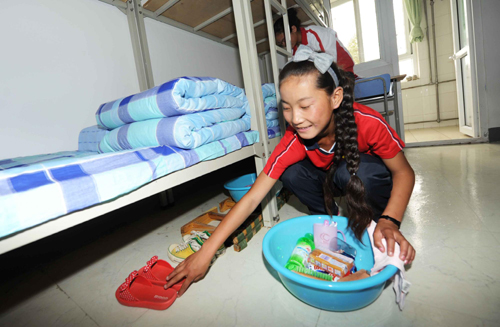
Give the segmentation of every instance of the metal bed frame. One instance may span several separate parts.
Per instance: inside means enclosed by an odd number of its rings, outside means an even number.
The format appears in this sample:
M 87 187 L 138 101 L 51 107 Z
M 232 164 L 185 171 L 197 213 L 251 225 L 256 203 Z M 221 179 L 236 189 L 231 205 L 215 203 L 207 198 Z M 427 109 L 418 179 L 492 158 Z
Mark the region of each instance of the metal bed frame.
M 139 0 L 98 0 L 114 6 L 127 16 L 139 84 L 141 91 L 154 87 L 153 75 L 144 20 L 146 18 L 154 19 L 231 47 L 238 47 L 239 51 L 246 94 L 251 108 L 251 128 L 260 132 L 261 141 L 214 160 L 202 162 L 160 178 L 116 199 L 56 218 L 37 226 L 5 237 L 0 240 L 0 254 L 4 253 L 64 230 L 150 196 L 159 193 L 164 202 L 172 199 L 171 188 L 249 157 L 254 157 L 257 173 L 261 172 L 269 156 L 280 140 L 279 138 L 268 139 L 259 69 L 258 47 L 264 50 L 259 54 L 270 53 L 274 81 L 278 80 L 277 53 L 291 57 L 290 42 L 287 42 L 287 49 L 276 46 L 273 27 L 273 9 L 283 16 L 285 26 L 288 26 L 287 7 L 286 0 L 232 0 L 232 5 L 218 14 L 193 27 L 165 16 L 169 9 L 175 9 L 176 4 L 182 3 L 182 0 L 150 0 L 150 2 L 163 2 L 159 8 L 154 11 L 149 10 L 141 5 Z M 202 30 L 234 12 L 236 32 L 220 38 Z M 264 225 L 271 228 L 279 219 L 274 189 L 266 197 L 262 203 Z M 295 0 L 297 4 L 314 24 L 326 25 L 317 15 L 319 6 L 305 0 Z M 252 5 L 264 1 L 265 18 L 255 23 L 252 14 Z M 256 40 L 254 28 L 267 26 L 267 37 Z M 285 28 L 285 38 L 290 41 L 289 28 Z M 280 115 L 280 126 L 284 132 L 284 119 Z M 279 92 L 276 92 L 278 104 L 280 101 Z M 186 0 L 192 2 L 207 0 Z

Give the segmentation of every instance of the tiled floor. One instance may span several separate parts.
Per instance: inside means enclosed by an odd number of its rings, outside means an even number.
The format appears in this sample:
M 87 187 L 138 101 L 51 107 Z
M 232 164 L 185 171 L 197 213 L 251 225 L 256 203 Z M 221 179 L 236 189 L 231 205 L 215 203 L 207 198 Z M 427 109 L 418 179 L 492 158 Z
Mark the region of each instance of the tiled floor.
M 387 287 L 373 304 L 358 311 L 341 313 L 323 311 L 306 305 L 291 295 L 267 268 L 262 253 L 262 241 L 267 229 L 262 230 L 249 243 L 249 247 L 238 254 L 231 249 L 217 261 L 203 280 L 195 284 L 165 312 L 120 306 L 114 298 L 114 292 L 132 270 L 140 268 L 154 253 L 166 259 L 167 245 L 180 240 L 180 226 L 225 198 L 220 181 L 209 184 L 204 181 L 188 185 L 190 195 L 178 198 L 176 206 L 163 210 L 158 207 L 155 199 L 151 198 L 23 249 L 0 256 L 3 277 L 0 283 L 0 326 L 267 326 L 498 326 L 500 322 L 500 203 L 498 195 L 500 191 L 500 144 L 476 144 L 408 149 L 404 151 L 416 173 L 416 185 L 401 229 L 417 250 L 417 258 L 407 272 L 407 278 L 413 284 L 407 297 L 405 310 L 401 311 L 397 308 L 392 287 Z M 306 209 L 293 197 L 291 201 L 279 211 L 282 220 L 302 215 Z M 218 177 L 223 181 L 227 177 L 222 170 Z
M 435 141 L 445 140 L 464 139 L 469 139 L 470 137 L 466 135 L 459 132 L 459 126 L 449 126 L 447 127 L 426 128 L 420 129 L 405 129 L 405 142 L 408 143 L 422 142 Z

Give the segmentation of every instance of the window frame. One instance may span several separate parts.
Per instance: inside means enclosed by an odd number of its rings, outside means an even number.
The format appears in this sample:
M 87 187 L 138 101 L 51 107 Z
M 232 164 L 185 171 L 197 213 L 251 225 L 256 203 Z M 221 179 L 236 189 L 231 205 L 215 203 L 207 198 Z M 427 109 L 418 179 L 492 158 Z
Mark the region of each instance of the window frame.
M 379 42 L 379 58 L 374 60 L 365 61 L 364 51 L 363 34 L 361 23 L 361 14 L 360 9 L 359 0 L 330 0 L 330 11 L 332 12 L 334 9 L 336 7 L 349 2 L 353 2 L 354 15 L 355 19 L 356 35 L 358 47 L 358 55 L 360 62 L 359 64 L 364 64 L 376 61 L 382 59 L 382 50 Z M 378 9 L 376 2 L 375 4 L 377 12 L 377 24 L 379 24 Z M 379 32 L 379 41 L 380 39 L 380 29 Z
M 420 75 L 418 61 L 418 57 L 417 53 L 416 48 L 410 41 L 409 35 L 411 30 L 411 23 L 408 17 L 407 10 L 406 12 L 404 1 L 402 0 L 393 0 L 393 7 L 394 5 L 394 1 L 400 1 L 403 9 L 404 23 L 404 34 L 405 38 L 406 52 L 402 54 L 398 54 L 398 64 L 401 60 L 412 59 L 413 67 L 413 75 L 421 76 Z M 400 71 L 401 75 L 402 74 L 406 73 Z M 403 80 L 404 83 L 407 80 Z
M 386 56 L 384 47 L 380 45 L 380 41 L 384 37 L 381 33 L 381 24 L 386 24 L 383 20 L 378 1 L 376 0 L 375 1 L 379 38 L 379 52 L 381 58 L 369 61 L 364 61 L 363 36 L 360 19 L 359 0 L 330 0 L 331 13 L 337 6 L 350 2 L 353 3 L 355 21 L 356 33 L 360 63 L 356 65 L 363 65 L 368 69 L 378 67 L 380 61 L 386 61 Z M 420 75 L 418 62 L 417 47 L 410 43 L 409 35 L 411 28 L 411 24 L 404 6 L 403 0 L 392 0 L 402 2 L 405 25 L 405 33 L 406 53 L 399 55 L 397 59 L 399 65 L 399 60 L 412 59 L 414 72 L 418 76 Z M 392 2 L 392 9 L 394 13 L 394 6 Z M 396 40 L 396 48 L 397 46 L 397 38 Z

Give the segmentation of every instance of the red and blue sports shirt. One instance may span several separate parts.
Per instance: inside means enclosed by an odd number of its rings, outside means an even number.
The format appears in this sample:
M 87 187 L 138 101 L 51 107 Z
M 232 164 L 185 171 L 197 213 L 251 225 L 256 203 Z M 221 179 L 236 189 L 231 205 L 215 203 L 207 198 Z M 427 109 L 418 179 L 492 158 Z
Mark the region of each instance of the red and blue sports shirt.
M 358 149 L 361 153 L 365 153 L 378 156 L 383 159 L 389 159 L 394 157 L 405 147 L 404 143 L 399 137 L 394 130 L 383 118 L 380 113 L 366 106 L 355 102 L 353 105 L 355 121 L 357 125 L 358 137 Z M 280 142 L 271 155 L 264 168 L 264 173 L 274 179 L 278 179 L 282 174 L 286 168 L 308 157 L 316 167 L 326 170 L 331 166 L 334 154 L 333 150 L 335 145 L 328 151 L 322 149 L 316 144 L 312 145 L 306 145 L 304 141 L 291 126 L 289 126 Z

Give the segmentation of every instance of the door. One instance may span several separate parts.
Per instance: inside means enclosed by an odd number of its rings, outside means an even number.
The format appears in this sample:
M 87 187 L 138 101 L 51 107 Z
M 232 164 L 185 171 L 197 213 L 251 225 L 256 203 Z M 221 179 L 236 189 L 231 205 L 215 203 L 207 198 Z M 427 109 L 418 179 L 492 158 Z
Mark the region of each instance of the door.
M 461 133 L 474 137 L 478 137 L 479 129 L 477 119 L 477 108 L 474 104 L 476 103 L 473 85 L 476 85 L 474 80 L 473 68 L 471 65 L 472 49 L 470 33 L 471 19 L 470 0 L 451 0 L 451 4 L 453 31 L 454 53 L 450 58 L 455 61 L 455 65 L 457 89 L 459 117 L 459 128 Z
M 382 74 L 399 75 L 399 64 L 393 4 L 392 0 L 379 1 L 375 0 L 331 0 L 331 7 L 332 27 L 337 33 L 338 37 L 354 58 L 356 64 L 354 68 L 355 73 L 362 77 L 369 77 Z M 398 113 L 385 118 L 404 140 L 404 129 L 401 90 L 398 85 Z M 383 104 L 378 103 L 368 105 L 378 111 L 383 112 Z M 392 100 L 388 106 L 393 107 Z M 396 117 L 400 118 L 396 122 Z

